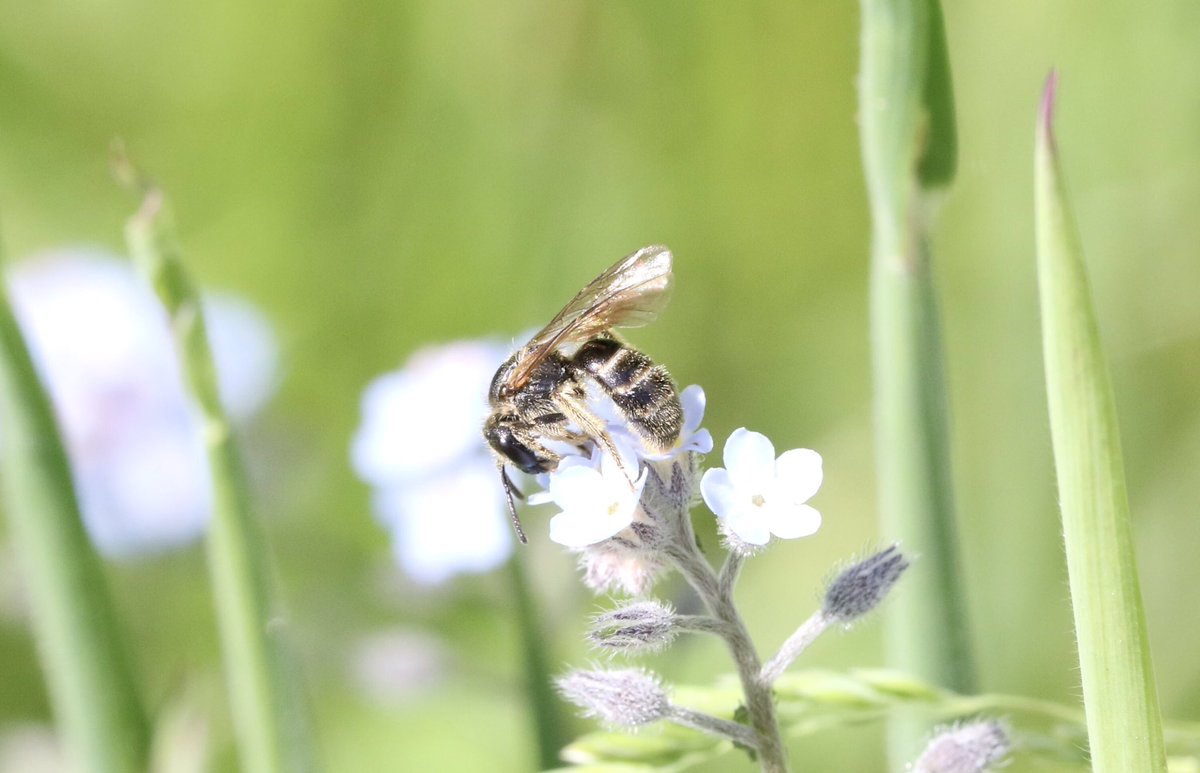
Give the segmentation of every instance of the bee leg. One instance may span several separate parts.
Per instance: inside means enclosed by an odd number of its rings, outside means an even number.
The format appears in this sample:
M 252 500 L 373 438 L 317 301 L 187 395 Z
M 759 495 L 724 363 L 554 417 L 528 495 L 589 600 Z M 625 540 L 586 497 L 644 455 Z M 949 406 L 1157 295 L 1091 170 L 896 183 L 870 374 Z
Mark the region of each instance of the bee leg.
M 584 435 L 599 442 L 614 460 L 632 488 L 635 486 L 636 478 L 622 461 L 614 441 L 604 427 L 603 421 L 598 418 L 588 410 L 583 400 L 570 395 L 561 395 L 559 400 L 561 409 L 568 419 L 576 424 L 582 431 Z
M 514 499 L 514 493 L 518 498 L 525 499 L 524 495 L 511 480 L 508 475 L 504 463 L 499 463 L 498 467 L 510 514 L 512 523 L 517 537 L 522 544 L 527 544 L 528 540 L 523 530 L 522 525 L 516 510 Z

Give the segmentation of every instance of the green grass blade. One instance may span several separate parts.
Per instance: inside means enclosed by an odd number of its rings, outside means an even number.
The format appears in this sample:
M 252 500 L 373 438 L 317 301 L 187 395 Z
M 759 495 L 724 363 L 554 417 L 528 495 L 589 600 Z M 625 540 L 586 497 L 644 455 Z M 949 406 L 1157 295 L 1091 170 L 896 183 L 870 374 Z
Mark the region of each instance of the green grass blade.
M 1097 773 L 1166 770 L 1161 723 L 1137 574 L 1115 407 L 1093 307 L 1078 233 L 1063 183 L 1052 127 L 1056 75 L 1048 81 L 1037 123 L 1035 162 L 1035 215 L 1044 355 L 1050 420 L 1087 723 L 1094 769 Z
M 516 605 L 516 623 L 520 631 L 526 698 L 534 728 L 539 771 L 551 769 L 560 765 L 560 753 L 570 740 L 564 725 L 561 708 L 562 702 L 553 688 L 553 681 L 547 657 L 546 636 L 539 617 L 536 595 L 526 576 L 527 551 L 517 550 L 509 560 L 509 569 L 512 592 Z
M 157 293 L 168 314 L 181 356 L 186 382 L 202 413 L 213 483 L 214 509 L 207 536 L 207 555 L 233 718 L 243 770 L 249 773 L 295 773 L 316 769 L 309 727 L 306 702 L 284 640 L 285 628 L 272 591 L 272 578 L 265 543 L 249 509 L 242 470 L 231 429 L 221 405 L 200 300 L 182 264 L 163 192 L 147 185 L 143 205 L 127 226 L 127 237 L 134 259 Z M 121 171 L 135 175 L 129 167 Z
M 948 408 L 935 294 L 931 277 L 927 219 L 930 189 L 951 182 L 957 159 L 952 90 L 941 12 L 936 0 L 863 0 L 860 84 L 860 122 L 863 160 L 872 219 L 872 337 L 881 515 L 886 540 L 898 540 L 920 557 L 885 612 L 890 664 L 955 690 L 972 691 L 973 679 L 953 508 L 948 430 Z M 913 718 L 893 723 L 890 740 L 892 760 L 897 767 L 919 752 L 928 727 Z
M 74 770 L 102 773 L 139 773 L 145 769 L 149 751 L 149 731 L 98 558 L 84 530 L 65 453 L 51 405 L 36 372 L 5 294 L 0 292 L 0 428 L 3 432 L 2 464 L 5 501 L 13 541 L 31 598 L 34 630 L 54 709 Z

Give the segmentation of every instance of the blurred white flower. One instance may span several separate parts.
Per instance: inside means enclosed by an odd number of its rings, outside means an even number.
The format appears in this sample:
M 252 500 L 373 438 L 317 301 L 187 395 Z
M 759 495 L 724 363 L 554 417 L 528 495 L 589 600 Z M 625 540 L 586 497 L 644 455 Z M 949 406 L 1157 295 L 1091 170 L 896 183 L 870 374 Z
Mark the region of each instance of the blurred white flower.
M 431 584 L 443 582 L 458 572 L 486 572 L 503 563 L 512 551 L 512 531 L 495 465 L 485 458 L 451 467 L 422 479 L 378 489 L 373 498 L 378 516 L 393 537 L 393 551 L 398 561 L 415 580 Z
M 0 732 L 0 773 L 66 773 L 69 769 L 68 763 L 55 732 L 50 727 L 32 724 L 10 724 Z
M 732 433 L 725 446 L 723 456 L 726 467 L 706 470 L 701 482 L 701 491 L 704 501 L 720 520 L 722 528 L 744 542 L 754 546 L 766 545 L 772 534 L 780 538 L 789 539 L 811 535 L 819 529 L 821 518 L 818 511 L 804 503 L 816 493 L 822 483 L 822 460 L 817 452 L 807 449 L 789 450 L 776 459 L 773 445 L 767 436 L 741 428 Z
M 401 369 L 376 378 L 363 393 L 363 420 L 352 442 L 351 460 L 358 475 L 374 487 L 374 502 L 379 518 L 392 535 L 395 555 L 406 572 L 419 582 L 441 583 L 457 572 L 483 572 L 502 564 L 512 552 L 512 536 L 505 501 L 494 462 L 480 434 L 488 409 L 486 395 L 492 377 L 509 352 L 503 347 L 487 341 L 461 341 L 418 350 Z
M 180 367 L 163 310 L 129 264 L 97 250 L 71 249 L 38 256 L 8 268 L 6 278 L 15 312 L 59 418 L 86 527 L 98 550 L 115 557 L 169 548 L 189 541 L 202 533 L 210 513 L 210 481 L 200 421 L 183 389 Z M 266 320 L 249 303 L 228 297 L 210 297 L 204 303 L 222 398 L 233 419 L 244 418 L 258 410 L 274 390 L 278 369 L 275 339 Z
M 549 476 L 548 497 L 563 510 L 550 520 L 550 540 L 568 547 L 580 548 L 595 544 L 614 536 L 632 524 L 648 475 L 648 470 L 644 469 L 634 482 L 628 478 L 639 467 L 636 456 L 631 449 L 617 447 L 622 458 L 620 463 L 611 455 L 597 447 L 590 462 L 578 457 L 565 457 Z
M 363 693 L 380 704 L 394 707 L 401 706 L 432 693 L 445 681 L 450 670 L 449 655 L 444 643 L 431 634 L 415 629 L 398 628 L 369 633 L 353 644 L 348 663 L 353 684 Z

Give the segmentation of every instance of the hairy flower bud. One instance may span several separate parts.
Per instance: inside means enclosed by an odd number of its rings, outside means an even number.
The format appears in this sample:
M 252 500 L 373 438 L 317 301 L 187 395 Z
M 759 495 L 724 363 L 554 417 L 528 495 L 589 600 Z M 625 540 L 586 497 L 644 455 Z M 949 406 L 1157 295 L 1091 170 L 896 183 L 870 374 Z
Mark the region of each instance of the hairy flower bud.
M 826 589 L 822 612 L 831 620 L 843 623 L 849 623 L 871 611 L 883 600 L 910 564 L 907 558 L 895 544 L 857 563 L 840 572 Z
M 932 739 L 921 756 L 912 766 L 911 773 L 983 773 L 999 763 L 1008 753 L 1010 746 L 1008 734 L 1000 722 L 985 720 L 944 729 Z
M 618 670 L 574 671 L 556 681 L 562 697 L 583 709 L 584 716 L 592 717 L 614 726 L 636 728 L 665 718 L 670 710 L 670 703 L 656 676 L 640 669 L 624 669 Z
M 663 603 L 653 600 L 630 603 L 599 615 L 594 618 L 589 638 L 595 646 L 611 651 L 632 654 L 658 651 L 668 646 L 678 633 L 673 610 Z

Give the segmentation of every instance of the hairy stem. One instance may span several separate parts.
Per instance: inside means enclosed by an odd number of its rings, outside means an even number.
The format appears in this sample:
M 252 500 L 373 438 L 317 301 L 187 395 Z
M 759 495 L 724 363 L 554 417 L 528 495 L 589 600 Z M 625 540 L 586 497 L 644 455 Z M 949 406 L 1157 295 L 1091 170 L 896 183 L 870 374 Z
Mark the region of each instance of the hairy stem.
M 720 577 L 699 551 L 685 503 L 676 521 L 680 533 L 677 539 L 671 541 L 668 551 L 676 566 L 700 597 L 711 615 L 725 623 L 727 627 L 720 632 L 728 647 L 738 670 L 750 723 L 757 740 L 754 745 L 758 752 L 762 770 L 768 773 L 785 773 L 787 769 L 786 757 L 770 687 L 759 680 L 762 665 L 747 629 L 733 600 L 733 593 L 738 567 L 743 559 L 730 557 Z
M 669 709 L 666 719 L 677 724 L 730 740 L 753 749 L 758 749 L 758 739 L 751 729 L 739 723 L 723 719 L 682 707 L 672 705 Z
M 725 621 L 705 615 L 676 615 L 674 621 L 678 629 L 692 633 L 712 634 L 727 639 L 732 627 Z
M 808 647 L 829 627 L 831 620 L 819 611 L 802 623 L 798 628 L 784 643 L 778 652 L 761 670 L 759 679 L 763 685 L 769 688 L 795 660 Z

